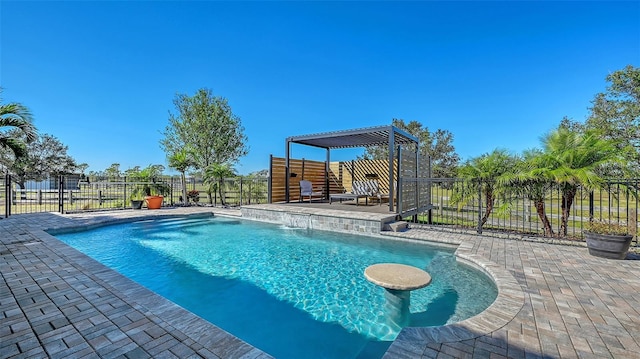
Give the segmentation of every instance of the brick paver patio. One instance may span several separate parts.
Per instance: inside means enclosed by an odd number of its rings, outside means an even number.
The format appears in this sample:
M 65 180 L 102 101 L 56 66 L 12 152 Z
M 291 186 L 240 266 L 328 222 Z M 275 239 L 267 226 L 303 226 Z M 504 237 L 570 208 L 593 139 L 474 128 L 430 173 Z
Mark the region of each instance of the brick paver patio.
M 72 227 L 86 227 L 144 216 L 210 215 L 211 209 L 190 208 L 153 211 L 124 211 L 67 215 L 48 213 L 13 216 L 0 222 L 0 358 L 68 357 L 143 358 L 155 357 L 268 358 L 266 354 L 129 280 L 58 241 L 42 230 Z M 500 292 L 498 300 L 485 312 L 469 320 L 449 326 L 433 328 L 405 328 L 384 357 L 398 358 L 640 358 L 640 261 L 616 261 L 591 257 L 585 247 L 556 245 L 518 240 L 477 236 L 413 228 L 401 236 L 450 243 L 461 243 L 457 253 L 463 261 L 471 263 L 494 276 Z

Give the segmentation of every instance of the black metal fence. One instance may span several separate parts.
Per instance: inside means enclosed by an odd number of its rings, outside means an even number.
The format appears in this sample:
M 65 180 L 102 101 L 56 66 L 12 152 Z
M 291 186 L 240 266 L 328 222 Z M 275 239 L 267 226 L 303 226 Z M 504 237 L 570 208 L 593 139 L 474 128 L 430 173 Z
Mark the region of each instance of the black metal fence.
M 185 190 L 183 193 L 182 182 L 179 177 L 159 177 L 147 182 L 136 181 L 125 177 L 110 178 L 84 177 L 76 175 L 47 177 L 43 180 L 26 180 L 20 181 L 17 177 L 6 174 L 0 177 L 0 215 L 7 217 L 13 214 L 47 212 L 69 213 L 87 211 L 126 209 L 131 208 L 131 200 L 144 197 L 141 188 L 162 188 L 164 197 L 163 206 L 190 205 L 237 206 L 255 203 L 266 203 L 268 196 L 267 178 L 239 177 L 225 178 L 211 185 L 198 178 L 188 178 Z M 187 193 L 186 201 L 182 194 Z
M 473 230 L 478 232 L 487 231 L 512 232 L 525 235 L 562 237 L 568 239 L 582 239 L 586 224 L 591 220 L 612 222 L 629 227 L 632 234 L 636 234 L 636 245 L 638 241 L 638 231 L 640 187 L 640 180 L 610 180 L 605 188 L 597 191 L 588 191 L 579 187 L 572 201 L 569 215 L 566 221 L 566 236 L 562 224 L 562 209 L 568 204 L 563 202 L 560 186 L 548 186 L 542 190 L 543 198 L 542 202 L 532 200 L 530 194 L 521 194 L 522 191 L 498 192 L 491 206 L 491 212 L 487 215 L 487 197 L 479 185 L 469 186 L 469 182 L 457 179 L 416 179 L 424 186 L 430 186 L 432 209 L 420 213 L 415 217 L 419 223 L 458 229 Z M 549 222 L 552 232 L 545 231 L 544 221 L 541 217 L 541 207 Z
M 454 229 L 482 231 L 513 232 L 520 235 L 551 236 L 572 239 L 581 239 L 587 223 L 592 219 L 612 222 L 628 226 L 638 241 L 640 206 L 640 179 L 610 180 L 605 188 L 592 192 L 579 188 L 572 202 L 570 214 L 567 219 L 565 236 L 562 220 L 563 201 L 560 187 L 551 185 L 543 190 L 544 198 L 541 202 L 553 233 L 547 233 L 537 204 L 526 194 L 500 191 L 496 196 L 490 213 L 488 214 L 486 196 L 480 187 L 470 189 L 469 183 L 458 179 L 403 179 L 400 183 L 420 188 L 419 197 L 406 205 L 417 210 L 411 217 L 419 223 Z M 20 181 L 6 173 L 0 179 L 0 215 L 7 217 L 12 214 L 44 212 L 58 212 L 63 213 L 131 208 L 130 202 L 141 187 L 161 184 L 167 191 L 164 195 L 164 206 L 188 205 L 211 206 L 237 206 L 269 202 L 268 178 L 242 177 L 226 178 L 209 185 L 197 178 L 188 178 L 184 192 L 179 177 L 162 177 L 147 182 L 131 181 L 125 177 L 113 178 L 83 177 L 76 175 L 51 177 L 40 181 Z M 403 202 L 410 196 L 401 196 Z

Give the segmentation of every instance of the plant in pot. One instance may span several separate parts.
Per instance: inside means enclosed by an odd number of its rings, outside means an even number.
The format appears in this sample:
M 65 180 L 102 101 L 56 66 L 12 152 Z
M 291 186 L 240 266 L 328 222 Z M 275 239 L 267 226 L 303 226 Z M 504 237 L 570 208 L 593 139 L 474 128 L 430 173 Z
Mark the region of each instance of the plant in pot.
M 198 190 L 191 190 L 187 192 L 187 199 L 197 205 L 199 201 L 199 196 L 200 194 Z
M 138 186 L 132 191 L 130 199 L 131 203 L 132 209 L 141 209 L 143 204 L 145 200 L 144 195 L 144 190 L 142 186 Z
M 168 185 L 162 182 L 156 182 L 154 178 L 151 183 L 145 185 L 145 199 L 147 203 L 147 209 L 157 209 L 161 208 L 164 196 L 168 194 L 170 190 Z
M 148 209 L 159 209 L 162 205 L 164 196 L 170 193 L 170 187 L 165 183 L 159 179 L 165 166 L 159 165 L 151 165 L 141 170 L 137 168 L 129 173 L 130 176 L 133 181 L 138 182 L 132 194 L 132 201 L 135 195 L 136 199 L 143 199 L 146 201 Z
M 594 256 L 612 259 L 625 259 L 633 236 L 630 232 L 626 224 L 616 223 L 610 221 L 598 220 L 592 220 L 587 225 L 585 229 L 584 234 L 588 249 L 590 254 Z

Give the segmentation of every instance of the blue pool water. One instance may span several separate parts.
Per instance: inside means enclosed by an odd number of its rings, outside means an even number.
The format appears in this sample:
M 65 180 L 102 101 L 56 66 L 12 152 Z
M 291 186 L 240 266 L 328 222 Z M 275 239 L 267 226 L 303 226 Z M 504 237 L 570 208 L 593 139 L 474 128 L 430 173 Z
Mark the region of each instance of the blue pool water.
M 456 263 L 453 251 L 417 243 L 288 228 L 282 226 L 217 217 L 144 221 L 103 227 L 89 231 L 55 235 L 59 239 L 128 277 L 277 358 L 380 358 L 401 329 L 386 323 L 384 309 L 384 290 L 366 281 L 363 274 L 365 268 L 374 263 L 391 262 L 411 265 L 427 270 L 434 280 L 428 287 L 411 292 L 411 326 L 434 326 L 456 322 L 472 316 L 487 308 L 495 299 L 497 292 L 492 282 L 482 274 Z

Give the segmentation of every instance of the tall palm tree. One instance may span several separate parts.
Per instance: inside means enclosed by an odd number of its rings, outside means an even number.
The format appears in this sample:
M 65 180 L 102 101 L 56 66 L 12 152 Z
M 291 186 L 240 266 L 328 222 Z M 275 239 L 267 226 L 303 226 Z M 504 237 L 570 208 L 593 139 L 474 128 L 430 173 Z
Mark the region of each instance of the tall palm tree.
M 233 166 L 227 163 L 214 163 L 206 168 L 204 174 L 204 182 L 209 185 L 209 190 L 208 192 L 210 203 L 213 203 L 211 196 L 211 192 L 217 190 L 221 200 L 222 205 L 225 206 L 226 205 L 222 190 L 222 182 L 225 177 L 230 177 L 236 174 L 235 173 Z
M 458 171 L 458 176 L 465 180 L 463 187 L 460 192 L 453 198 L 460 203 L 469 201 L 478 196 L 478 189 L 479 187 L 485 200 L 485 210 L 481 222 L 481 227 L 485 224 L 494 209 L 496 198 L 503 189 L 499 184 L 499 178 L 510 171 L 512 171 L 517 159 L 513 156 L 503 149 L 495 149 L 493 152 L 484 154 L 478 157 L 473 158 L 464 163 Z M 459 196 L 460 198 L 454 198 Z
M 184 205 L 188 204 L 188 200 L 186 186 L 186 177 L 185 172 L 195 164 L 191 157 L 188 149 L 184 147 L 170 155 L 168 159 L 168 166 L 177 170 L 181 173 L 182 196 Z
M 14 128 L 20 131 L 24 136 L 27 142 L 31 142 L 37 138 L 37 131 L 32 123 L 33 121 L 32 115 L 27 107 L 19 103 L 12 103 L 4 104 L 0 103 L 0 147 L 10 149 L 17 158 L 26 156 L 27 152 L 25 143 L 20 139 L 7 133 L 4 127 L 8 127 L 10 129 Z

